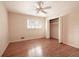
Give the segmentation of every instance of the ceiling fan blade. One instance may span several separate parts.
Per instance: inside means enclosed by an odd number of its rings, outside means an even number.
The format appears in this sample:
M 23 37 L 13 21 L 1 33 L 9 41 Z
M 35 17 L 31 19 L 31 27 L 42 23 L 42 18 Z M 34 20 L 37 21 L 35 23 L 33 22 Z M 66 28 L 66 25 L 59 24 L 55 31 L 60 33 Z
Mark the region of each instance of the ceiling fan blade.
M 44 13 L 47 14 L 47 12 L 43 10 L 40 11 Z
M 37 13 L 41 12 L 39 11 L 41 10 L 37 10 Z
M 44 3 L 43 1 L 38 1 L 37 3 L 39 7 L 40 9 Z
M 38 4 L 43 5 L 45 3 L 42 1 L 38 1 Z
M 52 6 L 48 6 L 48 7 L 41 8 L 44 9 L 50 9 L 51 7 Z
M 37 12 L 38 14 L 40 10 L 39 8 L 36 8 Z

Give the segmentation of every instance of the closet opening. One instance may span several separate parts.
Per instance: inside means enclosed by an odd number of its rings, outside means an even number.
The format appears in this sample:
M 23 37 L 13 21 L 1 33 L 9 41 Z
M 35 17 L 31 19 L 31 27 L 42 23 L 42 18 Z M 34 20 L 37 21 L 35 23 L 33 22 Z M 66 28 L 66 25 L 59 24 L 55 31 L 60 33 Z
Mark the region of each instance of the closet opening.
M 59 18 L 53 18 L 55 19 L 51 19 L 50 22 L 50 39 L 53 39 L 59 41 Z

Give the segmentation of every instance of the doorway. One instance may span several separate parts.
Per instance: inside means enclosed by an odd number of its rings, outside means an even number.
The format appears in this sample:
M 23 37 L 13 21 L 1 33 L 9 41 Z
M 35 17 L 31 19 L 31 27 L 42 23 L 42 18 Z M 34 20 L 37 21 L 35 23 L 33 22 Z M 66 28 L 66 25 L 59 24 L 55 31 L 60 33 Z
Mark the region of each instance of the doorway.
M 49 24 L 50 22 L 50 39 L 54 39 L 58 40 L 59 43 L 62 43 L 62 26 L 63 22 L 62 21 L 62 17 L 57 17 L 59 18 L 50 19 Z
M 50 22 L 50 37 L 51 39 L 55 39 L 58 40 L 60 38 L 58 37 L 59 31 L 58 33 L 59 27 L 59 18 L 54 18 L 56 19 L 51 19 Z

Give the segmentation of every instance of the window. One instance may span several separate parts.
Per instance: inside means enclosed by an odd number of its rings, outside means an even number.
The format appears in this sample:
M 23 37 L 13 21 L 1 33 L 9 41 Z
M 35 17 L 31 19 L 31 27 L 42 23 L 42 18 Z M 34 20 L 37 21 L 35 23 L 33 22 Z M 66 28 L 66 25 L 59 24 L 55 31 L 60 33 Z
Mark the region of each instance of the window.
M 32 29 L 37 28 L 35 29 L 40 28 L 42 27 L 42 22 L 39 20 L 27 20 L 27 28 L 34 28 Z

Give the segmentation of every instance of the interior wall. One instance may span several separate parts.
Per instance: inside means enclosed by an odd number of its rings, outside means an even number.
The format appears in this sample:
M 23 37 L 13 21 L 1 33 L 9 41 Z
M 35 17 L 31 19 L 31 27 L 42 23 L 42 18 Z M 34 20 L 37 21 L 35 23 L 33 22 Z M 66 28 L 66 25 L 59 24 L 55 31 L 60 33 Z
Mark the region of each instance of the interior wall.
M 45 27 L 45 38 L 49 39 L 50 37 L 50 20 L 47 18 L 46 17 L 45 24 L 46 22 Z
M 2 54 L 3 54 L 5 50 L 8 45 L 9 41 L 8 40 L 8 18 L 7 11 L 1 1 L 0 4 L 0 56 L 2 56 Z
M 63 35 L 62 39 L 63 43 L 73 46 L 77 48 L 79 48 L 79 8 L 78 8 L 74 10 L 70 13 L 62 17 L 63 21 L 63 32 L 62 37 Z
M 50 20 L 50 38 L 60 39 L 59 38 L 58 34 L 59 35 L 58 33 L 60 32 L 58 32 L 59 28 L 59 19 L 57 18 L 58 19 L 54 19 Z
M 19 41 L 33 39 L 40 38 L 44 38 L 45 36 L 45 18 L 33 16 L 27 15 L 16 13 L 9 12 L 9 28 L 10 34 L 9 32 L 10 38 L 8 38 L 12 41 L 11 42 Z M 27 26 L 27 20 L 33 20 L 31 19 L 36 20 L 40 20 L 42 22 L 41 26 L 42 24 L 42 28 L 38 29 L 28 29 Z M 21 39 L 21 37 L 25 37 L 25 39 Z

